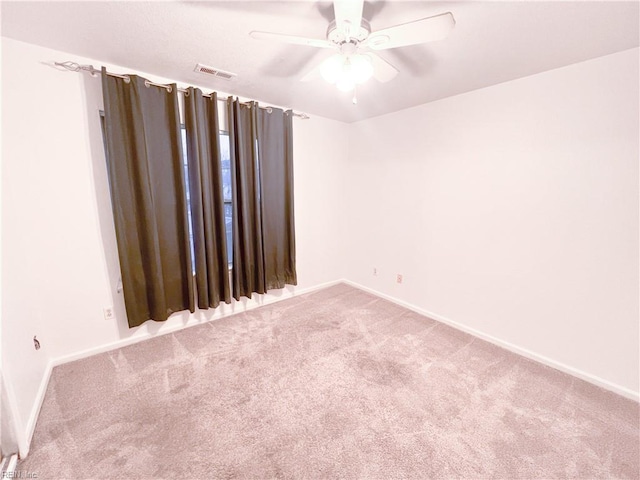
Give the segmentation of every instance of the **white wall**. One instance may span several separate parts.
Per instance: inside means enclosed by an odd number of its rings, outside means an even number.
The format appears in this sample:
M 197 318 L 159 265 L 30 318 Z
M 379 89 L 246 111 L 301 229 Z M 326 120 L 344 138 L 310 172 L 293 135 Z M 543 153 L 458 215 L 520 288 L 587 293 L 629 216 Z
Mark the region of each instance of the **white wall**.
M 215 311 L 218 316 L 280 298 L 344 277 L 438 316 L 554 362 L 624 392 L 638 392 L 638 49 L 605 57 L 351 125 L 320 118 L 295 121 L 295 183 L 299 286 Z M 25 454 L 52 363 L 212 318 L 211 313 L 177 314 L 164 324 L 149 323 L 131 331 L 126 326 L 122 297 L 114 291 L 119 273 L 98 111 L 101 107 L 100 79 L 53 69 L 42 62 L 72 60 L 101 66 L 100 62 L 2 38 L 2 364 Z M 115 305 L 118 321 L 106 322 L 101 311 L 105 305 Z M 34 351 L 32 337 L 39 337 L 43 349 Z M 404 274 L 404 284 L 395 284 L 395 273 Z M 110 65 L 114 71 L 131 71 Z
M 116 292 L 119 269 L 104 155 L 98 112 L 102 107 L 100 78 L 53 69 L 47 62 L 72 60 L 98 67 L 104 63 L 2 38 L 2 280 L 2 349 L 3 371 L 14 397 L 22 454 L 26 455 L 29 440 L 52 363 L 108 348 L 124 341 L 212 319 L 213 311 L 175 315 L 165 323 L 150 322 L 132 331 L 126 326 L 123 297 Z M 337 280 L 345 276 L 341 242 L 343 221 L 337 213 L 342 206 L 342 199 L 332 188 L 342 181 L 340 166 L 346 162 L 347 138 L 342 123 L 315 117 L 310 120 L 295 119 L 294 161 L 298 286 L 217 309 L 216 316 L 232 313 Z M 114 304 L 117 316 L 116 321 L 104 321 L 102 308 Z M 43 347 L 37 352 L 32 345 L 35 334 Z M 121 67 L 110 66 L 116 72 L 131 72 Z
M 347 278 L 382 293 L 531 356 L 637 398 L 639 373 L 638 192 L 639 129 L 638 52 L 637 48 L 361 122 L 351 125 L 349 171 L 349 260 Z M 403 284 L 395 283 L 397 272 L 405 275 Z M 371 275 L 375 266 L 379 276 Z

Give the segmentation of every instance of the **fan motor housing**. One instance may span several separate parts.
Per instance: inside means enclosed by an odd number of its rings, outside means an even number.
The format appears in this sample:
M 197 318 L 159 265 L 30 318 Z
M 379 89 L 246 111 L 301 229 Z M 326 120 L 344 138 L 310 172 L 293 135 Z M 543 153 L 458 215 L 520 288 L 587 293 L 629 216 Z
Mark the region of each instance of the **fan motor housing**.
M 363 41 L 368 37 L 371 32 L 370 23 L 362 17 L 359 28 L 356 31 L 351 33 L 348 38 L 342 30 L 338 28 L 335 20 L 330 23 L 327 30 L 327 39 L 337 45 L 341 45 L 347 42 L 354 42 L 358 43 Z

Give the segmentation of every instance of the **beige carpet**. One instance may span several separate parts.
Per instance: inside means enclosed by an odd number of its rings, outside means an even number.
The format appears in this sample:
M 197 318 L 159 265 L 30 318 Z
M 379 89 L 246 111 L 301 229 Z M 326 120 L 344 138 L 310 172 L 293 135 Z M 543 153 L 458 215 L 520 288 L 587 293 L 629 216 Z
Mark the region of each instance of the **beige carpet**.
M 639 478 L 639 404 L 508 352 L 352 287 L 340 285 L 55 368 L 37 425 L 29 457 L 18 465 L 23 474 L 36 473 L 39 479 L 128 478 L 207 479 L 220 478 L 322 478 L 387 479 L 391 478 L 544 479 Z

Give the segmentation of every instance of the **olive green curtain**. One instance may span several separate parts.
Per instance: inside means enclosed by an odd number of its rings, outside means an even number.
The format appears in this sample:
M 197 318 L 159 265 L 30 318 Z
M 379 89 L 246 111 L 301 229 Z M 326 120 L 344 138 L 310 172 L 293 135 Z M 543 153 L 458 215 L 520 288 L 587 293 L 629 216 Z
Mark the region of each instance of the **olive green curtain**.
M 216 308 L 222 300 L 229 304 L 231 300 L 230 293 L 227 260 L 222 170 L 220 148 L 217 93 L 213 93 L 210 98 L 204 97 L 199 89 L 191 87 L 185 95 L 184 103 L 190 200 L 198 305 L 200 309 Z
M 267 290 L 283 288 L 287 284 L 297 285 L 295 257 L 295 232 L 294 209 L 293 173 L 292 112 L 273 108 L 258 110 L 258 137 L 259 167 L 261 186 L 261 203 L 265 280 Z
M 181 155 L 181 143 L 177 88 L 173 84 L 170 92 L 163 88 L 147 87 L 144 79 L 130 74 L 128 80 L 108 75 L 103 67 L 102 79 L 105 115 L 106 147 L 112 201 L 125 302 L 129 326 L 135 327 L 150 319 L 164 322 L 174 311 L 195 310 L 184 176 Z
M 233 232 L 233 264 L 232 271 L 233 297 L 237 300 L 242 296 L 251 297 L 253 292 L 261 294 L 266 293 L 265 283 L 262 232 L 262 219 L 260 203 L 260 184 L 258 168 L 257 135 L 257 105 L 254 101 L 247 105 L 229 99 L 228 104 L 228 116 L 232 178 Z
M 293 196 L 292 113 L 276 109 L 260 109 L 255 102 L 245 105 L 236 100 L 228 100 L 229 129 L 231 149 L 233 194 L 233 270 L 232 275 L 233 297 L 238 299 L 242 296 L 251 297 L 252 293 L 265 293 L 268 289 L 282 288 L 287 284 L 297 284 L 295 260 L 295 233 Z

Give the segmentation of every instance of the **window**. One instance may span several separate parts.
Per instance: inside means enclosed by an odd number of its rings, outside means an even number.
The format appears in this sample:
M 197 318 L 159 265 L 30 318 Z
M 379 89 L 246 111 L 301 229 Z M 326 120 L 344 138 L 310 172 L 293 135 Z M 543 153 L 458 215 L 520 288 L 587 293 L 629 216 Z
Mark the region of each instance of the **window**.
M 230 156 L 230 141 L 228 132 L 220 132 L 221 163 L 222 167 L 223 190 L 225 217 L 225 225 L 228 263 L 231 268 L 233 261 L 233 253 L 232 220 L 233 216 L 232 197 L 231 161 Z
M 221 156 L 223 187 L 225 222 L 225 227 L 227 250 L 227 259 L 229 268 L 231 268 L 233 261 L 232 222 L 233 209 L 232 206 L 232 192 L 231 173 L 230 150 L 229 137 L 228 132 L 220 131 L 219 135 Z M 189 229 L 190 243 L 192 258 L 192 268 L 195 273 L 195 260 L 192 221 L 191 216 L 188 165 L 186 141 L 186 128 L 181 124 L 184 175 L 186 186 L 186 192 L 188 209 Z

